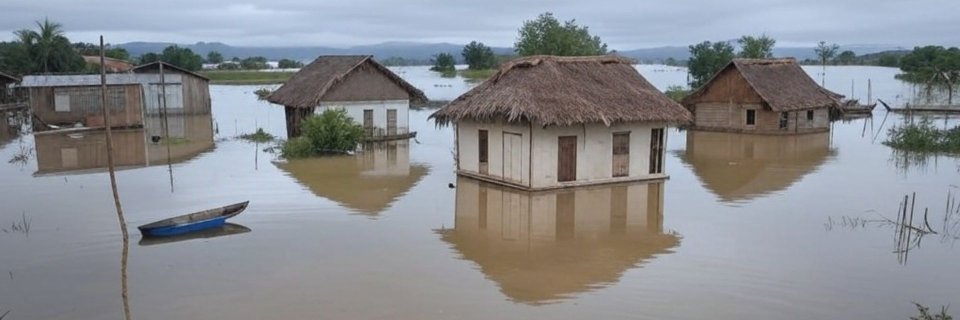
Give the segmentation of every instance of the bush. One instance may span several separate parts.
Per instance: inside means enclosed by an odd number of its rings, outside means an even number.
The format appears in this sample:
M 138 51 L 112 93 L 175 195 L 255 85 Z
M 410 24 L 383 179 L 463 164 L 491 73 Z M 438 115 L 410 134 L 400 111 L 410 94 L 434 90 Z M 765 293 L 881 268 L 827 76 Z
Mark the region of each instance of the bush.
M 304 157 L 336 153 L 345 153 L 355 150 L 358 144 L 364 135 L 363 127 L 350 118 L 344 109 L 328 109 L 319 115 L 315 115 L 305 118 L 301 126 L 302 136 L 288 141 L 281 147 L 281 154 L 286 158 Z
M 892 128 L 888 132 L 888 139 L 883 143 L 891 147 L 907 151 L 926 152 L 937 152 L 960 153 L 960 126 L 948 130 L 940 129 L 933 125 L 931 120 L 924 118 L 918 122 Z
M 280 147 L 281 156 L 288 159 L 309 157 L 314 155 L 312 149 L 310 141 L 305 137 L 301 136 L 289 140 L 282 144 L 281 149 Z
M 241 139 L 247 140 L 253 142 L 263 143 L 272 141 L 276 138 L 271 134 L 265 132 L 262 128 L 258 128 L 256 132 L 251 134 L 245 134 L 240 136 Z

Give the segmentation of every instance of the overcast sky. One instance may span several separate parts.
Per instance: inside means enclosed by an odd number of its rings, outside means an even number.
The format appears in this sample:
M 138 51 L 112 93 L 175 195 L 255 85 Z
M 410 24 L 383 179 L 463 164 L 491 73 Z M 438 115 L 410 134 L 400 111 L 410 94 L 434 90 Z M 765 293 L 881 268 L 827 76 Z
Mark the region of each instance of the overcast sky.
M 510 0 L 460 1 L 456 0 L 192 0 L 137 1 L 123 0 L 84 1 L 70 0 L 0 0 L 0 40 L 13 40 L 12 31 L 33 26 L 35 21 L 46 17 L 63 25 L 71 41 L 95 42 L 101 33 L 109 43 L 144 41 L 184 43 L 221 42 L 238 46 L 323 46 L 342 47 L 393 41 L 441 42 L 462 43 L 478 40 L 492 46 L 512 46 L 521 23 L 549 10 L 562 20 L 575 19 L 609 44 L 610 48 L 621 50 L 672 45 L 683 46 L 705 40 L 728 40 L 747 34 L 767 34 L 778 40 L 777 46 L 811 46 L 821 40 L 843 44 L 883 44 L 909 47 L 922 44 L 960 45 L 960 0 L 737 0 L 717 1 L 659 0 L 558 0 L 554 1 Z

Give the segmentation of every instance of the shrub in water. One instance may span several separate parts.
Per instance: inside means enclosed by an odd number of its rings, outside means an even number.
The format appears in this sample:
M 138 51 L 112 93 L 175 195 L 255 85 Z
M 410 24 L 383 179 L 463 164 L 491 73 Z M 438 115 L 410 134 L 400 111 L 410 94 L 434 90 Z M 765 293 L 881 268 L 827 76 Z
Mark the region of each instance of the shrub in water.
M 320 114 L 307 117 L 301 125 L 302 136 L 288 141 L 284 145 L 281 150 L 283 156 L 287 158 L 312 156 L 329 153 L 343 153 L 355 150 L 360 140 L 365 135 L 362 127 L 349 117 L 344 109 L 329 109 Z
M 955 153 L 960 152 L 960 127 L 956 127 L 948 130 L 940 129 L 933 125 L 932 121 L 928 119 L 924 119 L 916 123 L 912 123 L 897 127 L 891 128 L 888 133 L 888 139 L 883 143 L 899 150 L 922 152 L 950 152 Z

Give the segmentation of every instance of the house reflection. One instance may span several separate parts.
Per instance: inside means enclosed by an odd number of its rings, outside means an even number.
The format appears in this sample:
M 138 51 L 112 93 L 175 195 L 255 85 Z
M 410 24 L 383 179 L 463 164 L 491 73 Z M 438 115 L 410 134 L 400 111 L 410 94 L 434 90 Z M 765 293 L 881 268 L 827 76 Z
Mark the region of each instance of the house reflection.
M 760 135 L 697 131 L 687 131 L 686 151 L 678 156 L 682 161 L 690 165 L 705 187 L 718 196 L 722 201 L 729 202 L 749 200 L 786 189 L 807 175 L 815 171 L 837 153 L 829 145 L 829 133 L 824 133 L 784 136 L 785 135 Z
M 404 140 L 364 144 L 356 155 L 328 156 L 303 159 L 294 159 L 276 165 L 316 195 L 339 203 L 355 212 L 372 216 L 380 214 L 411 189 L 428 173 L 429 169 L 424 165 L 410 163 L 409 142 Z
M 443 240 L 451 244 L 465 259 L 475 262 L 486 276 L 498 284 L 503 294 L 515 301 L 531 304 L 551 303 L 578 293 L 604 287 L 617 282 L 624 272 L 671 250 L 680 244 L 677 234 L 663 232 L 663 183 L 640 183 L 575 189 L 556 192 L 532 193 L 509 189 L 461 177 L 457 183 L 455 229 L 438 231 Z
M 125 169 L 166 164 L 169 158 L 171 163 L 182 162 L 193 158 L 201 153 L 214 149 L 214 136 L 211 115 L 189 115 L 169 116 L 167 122 L 169 126 L 169 139 L 163 141 L 164 135 L 159 117 L 146 117 L 146 128 L 111 130 L 114 148 L 114 166 L 119 169 Z M 70 130 L 35 133 L 36 154 L 38 165 L 37 175 L 95 172 L 106 170 L 107 164 L 105 131 L 101 130 L 70 132 Z

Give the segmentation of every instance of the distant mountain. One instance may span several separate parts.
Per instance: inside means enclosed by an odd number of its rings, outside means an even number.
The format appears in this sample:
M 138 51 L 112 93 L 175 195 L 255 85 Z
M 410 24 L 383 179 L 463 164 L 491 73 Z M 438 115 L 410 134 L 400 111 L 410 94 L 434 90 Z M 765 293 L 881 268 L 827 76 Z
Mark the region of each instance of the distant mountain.
M 201 42 L 188 45 L 178 44 L 179 46 L 188 48 L 202 56 L 211 51 L 216 51 L 220 53 L 227 59 L 234 57 L 244 58 L 254 56 L 262 56 L 272 60 L 277 60 L 285 58 L 305 61 L 309 61 L 321 55 L 373 55 L 378 59 L 386 59 L 392 57 L 398 57 L 411 60 L 428 60 L 435 54 L 444 52 L 450 53 L 459 58 L 462 49 L 465 45 L 446 43 L 387 42 L 373 45 L 365 45 L 346 48 L 339 48 L 318 46 L 310 47 L 246 47 L 232 46 L 217 42 Z M 125 49 L 133 56 L 139 56 L 145 53 L 153 52 L 158 53 L 174 43 L 146 42 L 132 42 L 115 45 Z M 513 52 L 513 48 L 493 47 L 494 52 L 498 54 L 508 54 Z

